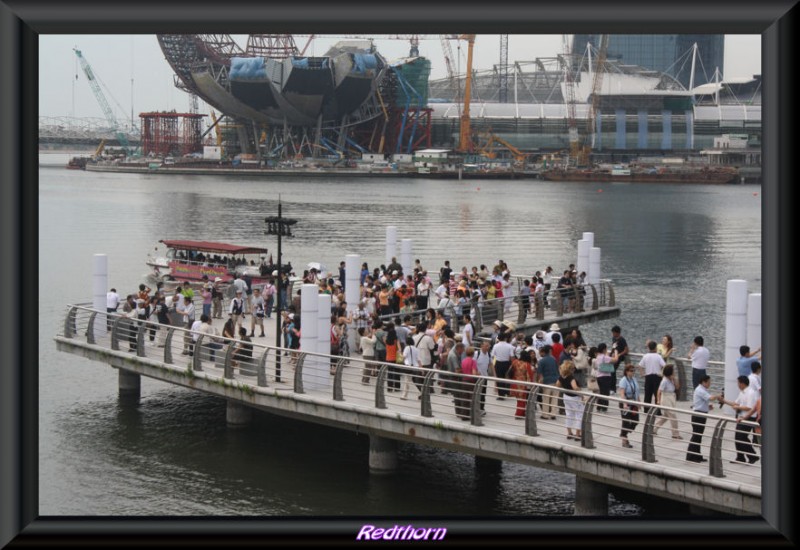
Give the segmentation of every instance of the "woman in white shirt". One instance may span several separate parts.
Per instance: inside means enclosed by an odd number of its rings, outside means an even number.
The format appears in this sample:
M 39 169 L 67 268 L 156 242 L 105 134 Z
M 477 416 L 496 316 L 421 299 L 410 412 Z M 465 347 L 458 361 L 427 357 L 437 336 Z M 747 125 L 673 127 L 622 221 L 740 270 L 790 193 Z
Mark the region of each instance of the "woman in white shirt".
M 409 335 L 406 340 L 406 345 L 403 351 L 403 364 L 411 369 L 405 369 L 401 376 L 404 378 L 403 387 L 403 393 L 400 398 L 406 401 L 411 382 L 412 375 L 418 372 L 423 366 L 421 361 L 420 350 L 416 347 L 413 339 L 411 335 Z M 421 399 L 421 393 L 419 397 Z
M 674 374 L 674 370 L 672 364 L 667 364 L 663 370 L 661 383 L 658 388 L 657 395 L 656 404 L 666 407 L 676 408 L 676 393 L 680 386 Z M 659 427 L 666 423 L 668 419 L 671 421 L 672 434 L 672 438 L 677 440 L 684 439 L 679 435 L 677 418 L 672 411 L 662 410 L 662 416 L 657 422 L 654 427 L 653 434 L 657 434 Z
M 365 361 L 362 376 L 362 384 L 369 384 L 369 376 L 375 376 L 375 365 L 371 361 L 375 359 L 375 354 L 374 347 L 376 342 L 376 338 L 372 330 L 368 327 L 362 327 L 357 330 L 360 338 L 360 345 L 362 352 L 362 357 Z

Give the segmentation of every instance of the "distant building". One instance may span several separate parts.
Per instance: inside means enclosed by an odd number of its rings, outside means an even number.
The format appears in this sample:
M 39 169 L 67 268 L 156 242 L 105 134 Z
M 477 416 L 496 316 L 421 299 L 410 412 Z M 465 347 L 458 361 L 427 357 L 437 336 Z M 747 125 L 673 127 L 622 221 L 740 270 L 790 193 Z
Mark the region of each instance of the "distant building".
M 695 42 L 698 46 L 698 59 L 695 65 L 695 73 L 694 86 L 700 85 L 714 80 L 714 75 L 717 68 L 722 72 L 724 59 L 724 35 L 708 34 L 665 34 L 643 35 L 623 35 L 611 34 L 609 38 L 607 57 L 626 65 L 637 65 L 644 68 L 665 73 L 676 78 L 685 88 L 689 87 L 692 64 L 691 48 Z M 590 41 L 596 49 L 600 35 L 576 34 L 573 38 L 573 53 L 577 55 L 586 50 L 586 45 Z

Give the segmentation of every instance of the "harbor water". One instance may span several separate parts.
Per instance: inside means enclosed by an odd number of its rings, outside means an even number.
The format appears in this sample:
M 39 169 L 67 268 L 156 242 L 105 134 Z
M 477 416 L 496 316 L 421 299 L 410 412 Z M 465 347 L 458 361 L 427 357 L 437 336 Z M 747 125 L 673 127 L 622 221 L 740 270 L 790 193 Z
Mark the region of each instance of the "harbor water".
M 747 279 L 750 292 L 761 292 L 761 187 L 750 185 L 602 184 L 525 180 L 459 181 L 412 179 L 263 179 L 91 173 L 63 168 L 70 155 L 42 154 L 39 175 L 39 511 L 43 515 L 197 515 L 298 516 L 408 515 L 552 516 L 573 514 L 574 476 L 505 462 L 500 471 L 476 470 L 473 457 L 421 446 L 402 445 L 397 475 L 382 477 L 369 475 L 367 436 L 259 413 L 250 427 L 230 431 L 225 424 L 225 401 L 143 377 L 141 402 L 136 407 L 119 401 L 115 369 L 56 351 L 53 341 L 68 303 L 91 301 L 92 254 L 108 254 L 110 284 L 122 294 L 133 293 L 148 271 L 143 261 L 161 239 L 197 239 L 264 246 L 276 251 L 275 237 L 264 235 L 264 216 L 276 215 L 279 194 L 285 216 L 297 219 L 294 238 L 283 240 L 284 258 L 299 270 L 313 260 L 335 269 L 348 253 L 358 253 L 371 269 L 384 262 L 385 226 L 397 225 L 398 239 L 413 238 L 413 255 L 434 275 L 447 258 L 455 269 L 507 261 L 513 274 L 528 275 L 551 264 L 557 274 L 577 260 L 577 242 L 585 231 L 595 232 L 595 246 L 602 248 L 602 277 L 613 279 L 622 313 L 618 319 L 582 327 L 587 343 L 610 342 L 610 326 L 620 324 L 632 350 L 642 351 L 645 339 L 672 334 L 679 355 L 685 356 L 694 336 L 703 335 L 714 360 L 724 358 L 725 281 L 735 278 Z M 649 515 L 653 510 L 613 497 L 609 512 L 614 516 Z

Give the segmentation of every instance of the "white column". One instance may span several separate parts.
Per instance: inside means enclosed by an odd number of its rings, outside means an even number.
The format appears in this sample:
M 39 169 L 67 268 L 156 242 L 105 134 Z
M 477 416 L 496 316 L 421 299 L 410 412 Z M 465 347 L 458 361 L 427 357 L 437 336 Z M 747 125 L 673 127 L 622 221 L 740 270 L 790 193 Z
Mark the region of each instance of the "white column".
M 347 303 L 347 311 L 351 313 L 358 309 L 358 304 L 360 300 L 360 282 L 361 260 L 360 255 L 354 254 L 350 254 L 345 256 L 345 275 L 346 279 L 345 286 L 345 299 Z M 356 350 L 355 346 L 356 330 L 353 328 L 348 331 L 348 343 L 351 350 Z
M 402 239 L 401 244 L 401 256 L 400 261 L 403 271 L 404 277 L 409 275 L 413 273 L 412 253 L 413 239 Z
M 739 392 L 736 380 L 738 373 L 736 362 L 740 355 L 739 350 L 740 346 L 745 345 L 747 336 L 747 304 L 748 300 L 747 281 L 743 280 L 727 280 L 725 343 L 725 381 L 724 385 L 726 400 L 733 401 L 738 396 Z
M 587 279 L 589 283 L 594 284 L 600 283 L 601 275 L 601 249 L 597 247 L 591 247 L 589 255 L 589 270 L 587 273 Z
M 761 346 L 762 338 L 761 329 L 762 331 L 761 314 L 761 293 L 754 293 L 748 295 L 747 314 L 747 327 L 746 344 L 753 350 L 757 349 Z
M 331 296 L 328 294 L 321 294 L 318 296 L 317 339 L 317 353 L 330 355 L 331 327 Z M 317 364 L 317 368 L 313 378 L 309 377 L 304 377 L 304 387 L 311 389 L 329 389 L 332 385 L 332 378 L 330 374 L 330 361 L 326 359 L 318 359 Z
M 594 233 L 592 232 L 583 232 L 582 239 L 588 242 L 589 244 L 589 249 L 590 249 L 595 246 L 594 245 Z
M 396 249 L 397 231 L 397 226 L 386 226 L 386 244 L 385 265 L 388 266 L 391 262 L 391 258 L 397 255 Z
M 97 338 L 106 335 L 107 331 L 106 309 L 107 305 L 106 296 L 109 291 L 108 280 L 108 263 L 106 254 L 94 254 L 93 259 L 92 281 L 93 297 L 92 308 L 104 313 L 98 314 L 94 323 L 94 337 Z
M 586 272 L 588 282 L 590 264 L 589 257 L 591 247 L 589 242 L 584 239 L 580 239 L 577 244 L 577 252 L 578 254 L 576 266 L 577 274 L 578 276 L 582 272 Z
M 318 301 L 319 287 L 315 284 L 303 284 L 301 290 L 301 330 L 300 347 L 301 351 L 317 353 L 317 331 Z M 309 357 L 304 364 L 304 369 L 308 369 L 314 361 Z

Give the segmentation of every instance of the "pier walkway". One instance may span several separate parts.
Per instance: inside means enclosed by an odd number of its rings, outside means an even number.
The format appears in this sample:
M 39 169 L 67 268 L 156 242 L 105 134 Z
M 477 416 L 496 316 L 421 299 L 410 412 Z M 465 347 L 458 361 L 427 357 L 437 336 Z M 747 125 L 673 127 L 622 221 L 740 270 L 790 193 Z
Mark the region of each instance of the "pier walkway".
M 160 325 L 110 316 L 111 331 L 107 331 L 106 312 L 80 306 L 67 306 L 61 332 L 54 338 L 58 350 L 105 363 L 118 370 L 120 392 L 139 396 L 141 375 L 219 396 L 228 400 L 227 422 L 232 426 L 248 423 L 255 409 L 370 435 L 370 469 L 376 472 L 391 472 L 397 465 L 397 441 L 434 446 L 496 460 L 516 462 L 576 474 L 576 513 L 582 515 L 606 515 L 609 486 L 622 487 L 726 513 L 745 515 L 761 515 L 761 464 L 730 464 L 735 457 L 734 440 L 735 421 L 732 416 L 708 415 L 700 451 L 709 462 L 693 463 L 685 461 L 691 429 L 690 412 L 683 402 L 675 409 L 651 406 L 649 414 L 642 409 L 637 427 L 629 437 L 634 448 L 621 447 L 619 399 L 611 396 L 608 412 L 597 412 L 598 396 L 587 392 L 581 420 L 583 430 L 580 440 L 567 439 L 562 415 L 555 420 L 542 420 L 534 403 L 543 386 L 530 383 L 525 417 L 515 419 L 516 399 L 498 400 L 495 387 L 505 381 L 489 377 L 472 377 L 471 383 L 463 386 L 469 401 L 466 421 L 456 416 L 452 397 L 441 393 L 435 379 L 439 371 L 418 370 L 425 379 L 421 394 L 412 383 L 406 400 L 401 392 L 387 391 L 387 376 L 396 365 L 378 364 L 377 376 L 362 384 L 365 363 L 361 358 L 299 353 L 293 362 L 284 350 L 265 344 L 274 340 L 274 322 L 266 325 L 267 337 L 254 339 L 251 359 L 236 356 L 235 341 L 221 340 L 213 362 L 201 335 L 191 356 L 182 354 L 188 330 L 162 326 L 151 343 L 148 331 Z M 672 438 L 669 422 L 654 432 L 657 410 L 676 414 L 681 440 Z M 485 417 L 480 410 L 480 394 L 486 385 Z

